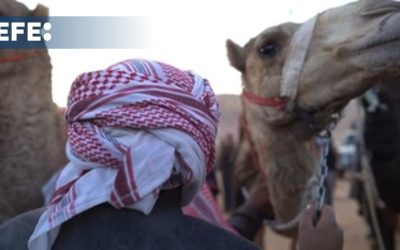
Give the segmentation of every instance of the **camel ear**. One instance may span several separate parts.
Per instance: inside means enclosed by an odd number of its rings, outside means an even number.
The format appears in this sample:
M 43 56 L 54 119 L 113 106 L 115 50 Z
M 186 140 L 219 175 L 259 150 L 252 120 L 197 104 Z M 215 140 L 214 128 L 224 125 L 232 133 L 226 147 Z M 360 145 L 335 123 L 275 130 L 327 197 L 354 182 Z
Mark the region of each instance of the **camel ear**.
M 48 17 L 49 15 L 49 11 L 48 7 L 45 6 L 41 4 L 38 4 L 35 9 L 31 12 L 31 16 L 33 16 Z
M 243 48 L 238 45 L 229 39 L 226 41 L 226 45 L 228 54 L 228 58 L 230 62 L 231 66 L 232 66 L 241 72 L 244 72 L 245 68 L 245 58 Z

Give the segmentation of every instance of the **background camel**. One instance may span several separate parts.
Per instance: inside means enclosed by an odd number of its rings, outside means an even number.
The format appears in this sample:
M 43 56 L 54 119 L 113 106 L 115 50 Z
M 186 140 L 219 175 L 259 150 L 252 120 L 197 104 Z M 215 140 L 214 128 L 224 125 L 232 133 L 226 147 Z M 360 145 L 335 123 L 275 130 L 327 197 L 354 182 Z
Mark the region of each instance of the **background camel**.
M 64 124 L 61 117 L 57 114 L 57 109 L 51 98 L 51 69 L 50 58 L 46 50 L 2 50 L 0 52 L 0 88 L 2 95 L 0 102 L 0 218 L 4 220 L 28 210 L 42 205 L 41 187 L 55 170 L 66 162 L 64 154 L 65 133 Z M 35 10 L 31 11 L 24 5 L 12 0 L 1 0 L 0 5 L 0 12 L 10 16 L 48 16 L 48 9 L 42 5 L 38 5 Z
M 243 108 L 261 164 L 268 174 L 268 186 L 272 204 L 277 219 L 282 222 L 288 222 L 296 216 L 301 209 L 302 195 L 306 188 L 306 184 L 312 175 L 318 162 L 318 156 L 309 143 L 316 131 L 310 128 L 310 122 L 325 128 L 333 121 L 332 115 L 342 110 L 351 99 L 361 94 L 376 83 L 377 78 L 383 79 L 399 74 L 400 66 L 400 20 L 400 3 L 391 1 L 360 1 L 322 12 L 318 17 L 312 36 L 311 43 L 300 72 L 298 94 L 294 100 L 281 98 L 282 69 L 287 59 L 290 41 L 298 28 L 298 24 L 288 23 L 267 29 L 242 47 L 231 41 L 227 41 L 228 55 L 231 65 L 241 72 L 244 90 L 254 96 L 277 102 L 286 107 L 282 110 L 277 105 L 261 106 L 245 97 L 243 101 Z M 309 116 L 309 120 L 302 118 L 296 110 L 301 110 Z

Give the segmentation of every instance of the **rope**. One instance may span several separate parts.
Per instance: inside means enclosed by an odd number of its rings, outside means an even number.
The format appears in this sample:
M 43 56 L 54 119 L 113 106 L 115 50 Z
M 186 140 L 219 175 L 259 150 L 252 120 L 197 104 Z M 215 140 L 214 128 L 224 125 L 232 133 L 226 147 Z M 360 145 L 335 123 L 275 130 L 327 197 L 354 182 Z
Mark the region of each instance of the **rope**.
M 374 197 L 371 185 L 371 177 L 373 178 L 371 175 L 369 163 L 367 158 L 364 154 L 362 162 L 362 171 L 364 176 L 370 176 L 366 178 L 364 178 L 363 185 L 364 190 L 366 194 L 367 205 L 371 218 L 373 229 L 375 233 L 377 240 L 378 246 L 380 250 L 385 250 L 385 247 L 383 241 L 382 233 L 380 229 L 379 225 L 375 208 L 378 207 L 378 204 L 374 198 Z

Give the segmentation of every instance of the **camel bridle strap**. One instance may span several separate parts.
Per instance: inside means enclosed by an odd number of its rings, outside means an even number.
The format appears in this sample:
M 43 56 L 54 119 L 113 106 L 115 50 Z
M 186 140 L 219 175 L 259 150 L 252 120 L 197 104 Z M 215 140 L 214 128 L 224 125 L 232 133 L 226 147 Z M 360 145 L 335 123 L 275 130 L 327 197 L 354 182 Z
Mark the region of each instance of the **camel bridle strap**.
M 329 129 L 330 125 L 319 124 L 316 118 L 317 110 L 309 110 L 302 107 L 298 104 L 297 99 L 299 89 L 299 85 L 304 64 L 311 46 L 312 41 L 319 18 L 321 14 L 318 14 L 303 24 L 299 28 L 292 37 L 286 58 L 287 58 L 283 67 L 280 94 L 280 98 L 291 101 L 287 105 L 288 110 L 295 114 L 310 125 L 310 128 L 317 136 L 320 131 Z M 334 118 L 331 122 L 334 123 Z
M 299 28 L 292 37 L 288 51 L 287 58 L 283 67 L 282 74 L 280 98 L 287 101 L 286 105 L 286 109 L 296 115 L 302 120 L 309 124 L 309 127 L 317 137 L 321 131 L 331 130 L 336 124 L 341 115 L 339 113 L 331 114 L 330 123 L 326 124 L 321 124 L 318 120 L 317 115 L 322 111 L 320 110 L 312 109 L 312 110 L 304 108 L 298 104 L 297 99 L 299 89 L 299 85 L 304 64 L 311 46 L 317 24 L 321 14 L 318 14 L 303 24 Z
M 295 101 L 298 93 L 298 87 L 300 80 L 302 71 L 311 43 L 316 25 L 319 15 L 317 15 L 299 27 L 299 28 L 292 37 L 289 48 L 285 63 L 283 67 L 282 73 L 281 90 L 281 98 L 288 98 Z
M 28 52 L 20 53 L 15 55 L 4 57 L 0 57 L 0 63 L 7 63 L 14 62 L 25 61 L 23 60 L 29 59 L 35 57 L 39 55 L 39 52 L 37 51 L 30 51 Z
M 278 110 L 282 111 L 285 109 L 286 105 L 285 101 L 281 98 L 277 97 L 269 98 L 265 98 L 254 94 L 245 90 L 243 90 L 242 94 L 241 94 L 243 98 L 252 103 L 261 106 L 263 106 L 275 108 Z

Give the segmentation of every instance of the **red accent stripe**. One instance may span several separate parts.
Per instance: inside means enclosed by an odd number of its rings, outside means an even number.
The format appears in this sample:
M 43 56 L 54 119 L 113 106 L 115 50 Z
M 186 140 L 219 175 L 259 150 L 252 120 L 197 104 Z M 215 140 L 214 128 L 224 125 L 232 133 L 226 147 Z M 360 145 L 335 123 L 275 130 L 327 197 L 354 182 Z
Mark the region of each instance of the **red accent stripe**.
M 272 107 L 273 107 L 279 110 L 284 110 L 286 105 L 284 100 L 283 99 L 278 97 L 270 98 L 265 98 L 251 93 L 244 90 L 243 89 L 242 95 L 245 99 L 255 104 L 263 106 Z
M 114 185 L 114 189 L 112 190 L 111 197 L 112 204 L 113 204 L 118 208 L 122 208 L 124 205 L 119 196 L 116 190 L 115 189 L 115 183 Z
M 63 197 L 70 189 L 80 177 L 80 176 L 76 178 L 62 186 L 56 190 L 53 194 L 53 196 L 51 200 L 50 204 L 53 205 L 60 201 Z
M 69 207 L 68 207 L 71 214 L 76 214 L 75 207 L 75 203 L 77 196 L 76 190 L 76 186 L 74 184 L 71 188 L 72 196 L 72 200 L 69 205 Z
M 24 60 L 38 55 L 39 53 L 35 51 L 33 52 L 29 52 L 23 53 L 16 55 L 13 56 L 0 58 L 0 63 L 16 62 Z

